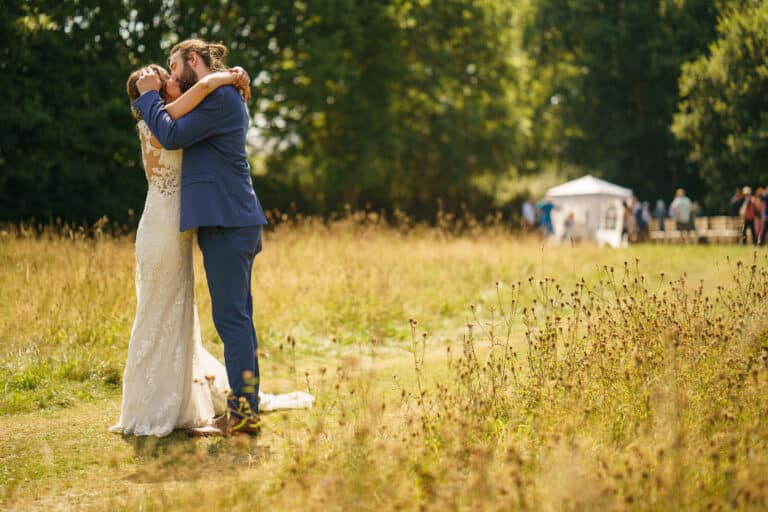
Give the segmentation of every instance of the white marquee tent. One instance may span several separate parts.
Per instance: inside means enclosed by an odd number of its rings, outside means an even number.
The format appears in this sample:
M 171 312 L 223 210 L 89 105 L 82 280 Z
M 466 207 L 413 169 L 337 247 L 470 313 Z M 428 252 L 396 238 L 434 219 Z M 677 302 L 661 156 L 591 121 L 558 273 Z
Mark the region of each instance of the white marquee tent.
M 574 214 L 574 224 L 569 236 L 575 239 L 590 240 L 600 245 L 608 245 L 614 247 L 621 247 L 626 242 L 622 239 L 623 217 L 623 201 L 628 201 L 632 196 L 632 190 L 589 175 L 587 175 L 549 189 L 547 195 L 557 207 L 552 212 L 552 219 L 555 232 L 554 237 L 558 240 L 562 240 L 565 229 L 565 221 L 570 212 Z

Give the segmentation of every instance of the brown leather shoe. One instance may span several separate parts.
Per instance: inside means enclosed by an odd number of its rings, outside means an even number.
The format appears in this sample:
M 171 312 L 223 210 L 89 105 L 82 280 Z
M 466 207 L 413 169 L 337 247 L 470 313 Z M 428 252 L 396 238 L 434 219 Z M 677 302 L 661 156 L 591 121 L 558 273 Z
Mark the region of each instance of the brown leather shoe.
M 253 436 L 258 436 L 261 432 L 260 420 L 258 416 L 249 416 L 241 417 L 238 415 L 227 413 L 214 420 L 214 425 L 221 433 L 224 437 L 237 434 L 247 434 Z

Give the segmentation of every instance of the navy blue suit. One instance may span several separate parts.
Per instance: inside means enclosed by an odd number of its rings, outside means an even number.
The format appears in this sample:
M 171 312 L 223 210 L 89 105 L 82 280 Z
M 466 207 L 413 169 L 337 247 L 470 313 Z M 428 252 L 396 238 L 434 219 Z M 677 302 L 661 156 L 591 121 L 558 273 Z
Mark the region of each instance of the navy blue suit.
M 175 121 L 167 113 L 157 91 L 145 92 L 133 104 L 162 146 L 168 149 L 183 149 L 180 231 L 197 228 L 199 246 L 202 251 L 211 300 L 214 323 L 224 345 L 225 359 L 230 386 L 236 397 L 246 397 L 254 411 L 258 411 L 258 383 L 259 371 L 257 353 L 258 342 L 252 319 L 251 273 L 254 257 L 262 250 L 261 232 L 266 220 L 253 188 L 245 146 L 249 117 L 247 108 L 235 87 L 225 86 L 213 91 L 190 113 Z M 254 376 L 253 382 L 245 380 L 249 372 Z

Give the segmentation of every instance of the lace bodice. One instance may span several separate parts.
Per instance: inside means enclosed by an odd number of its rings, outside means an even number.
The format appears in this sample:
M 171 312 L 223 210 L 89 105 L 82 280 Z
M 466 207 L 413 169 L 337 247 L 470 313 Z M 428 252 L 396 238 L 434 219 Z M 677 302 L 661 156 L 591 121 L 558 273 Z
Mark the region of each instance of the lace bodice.
M 143 163 L 148 183 L 150 189 L 158 192 L 164 196 L 174 195 L 180 190 L 181 178 L 182 150 L 171 150 L 155 147 L 151 144 L 152 132 L 142 119 L 138 124 L 138 129 L 141 141 Z

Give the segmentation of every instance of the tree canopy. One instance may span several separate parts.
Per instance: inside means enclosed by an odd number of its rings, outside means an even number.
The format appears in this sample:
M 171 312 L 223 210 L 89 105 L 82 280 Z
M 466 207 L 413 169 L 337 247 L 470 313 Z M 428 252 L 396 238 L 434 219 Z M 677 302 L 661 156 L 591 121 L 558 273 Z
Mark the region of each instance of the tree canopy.
M 768 41 L 768 2 L 744 2 L 744 6 L 733 7 L 724 13 L 718 24 L 718 38 L 711 46 L 708 54 L 683 65 L 680 81 L 681 98 L 672 128 L 675 135 L 690 145 L 689 158 L 697 167 L 707 187 L 709 203 L 720 203 L 723 210 L 727 207 L 727 200 L 733 190 L 744 185 L 768 185 Z
M 738 181 L 759 181 L 763 142 L 765 72 L 764 2 L 745 0 L 617 0 L 609 3 L 586 0 L 338 0 L 235 2 L 136 0 L 7 0 L 0 12 L 0 84 L 7 93 L 0 110 L 0 220 L 61 217 L 74 221 L 92 221 L 104 214 L 121 221 L 141 209 L 145 187 L 138 142 L 125 93 L 125 80 L 133 69 L 152 62 L 165 63 L 171 45 L 190 36 L 225 42 L 230 49 L 229 63 L 246 67 L 254 80 L 252 156 L 256 189 L 267 208 L 294 206 L 302 212 L 325 214 L 348 206 L 404 211 L 430 219 L 439 202 L 447 209 L 469 208 L 478 214 L 502 205 L 494 194 L 496 183 L 554 168 L 596 173 L 630 187 L 645 198 L 668 197 L 675 186 L 686 186 L 697 195 L 707 188 L 710 205 L 721 204 L 723 192 Z
M 548 69 L 552 80 L 552 101 L 559 113 L 566 142 L 562 150 L 566 161 L 601 172 L 604 176 L 632 188 L 642 197 L 670 197 L 676 185 L 698 189 L 697 174 L 685 163 L 685 148 L 674 139 L 669 128 L 677 101 L 677 81 L 683 61 L 702 54 L 713 37 L 717 8 L 713 0 L 657 1 L 616 0 L 609 2 L 596 2 L 592 0 L 540 0 L 533 21 L 527 28 L 527 48 L 539 69 Z

